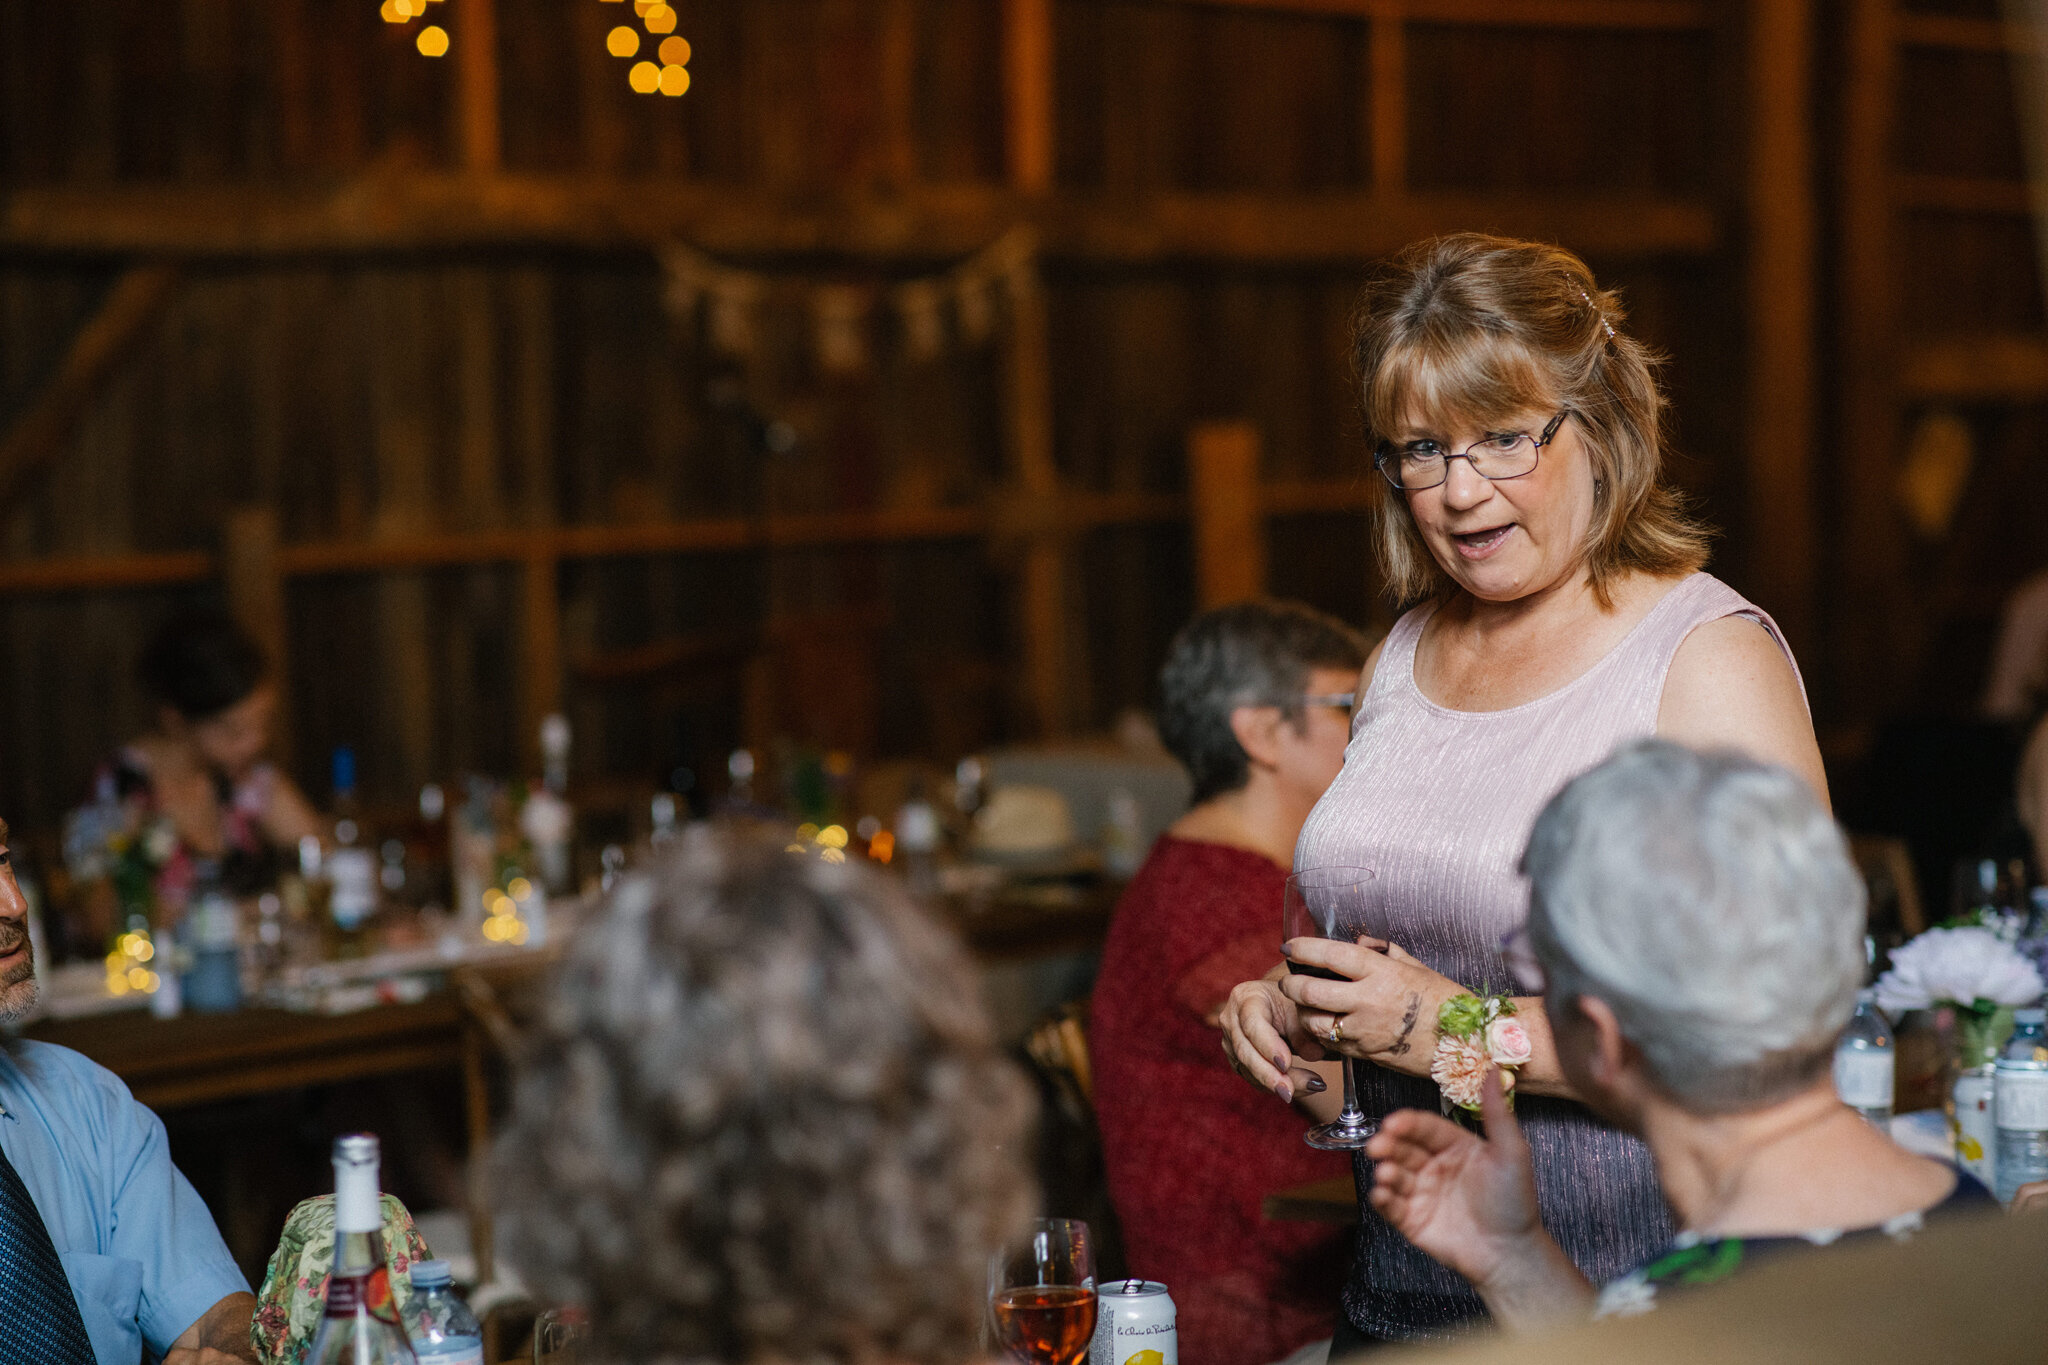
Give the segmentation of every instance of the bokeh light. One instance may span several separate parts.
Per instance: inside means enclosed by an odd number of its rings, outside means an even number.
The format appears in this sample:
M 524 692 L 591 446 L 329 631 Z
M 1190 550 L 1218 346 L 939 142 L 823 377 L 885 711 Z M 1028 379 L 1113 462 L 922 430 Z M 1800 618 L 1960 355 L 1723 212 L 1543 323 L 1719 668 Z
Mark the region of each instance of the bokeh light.
M 431 58 L 437 58 L 446 54 L 450 47 L 450 39 L 446 30 L 438 25 L 429 25 L 420 32 L 416 40 L 416 47 L 421 54 Z
M 636 93 L 651 94 L 658 88 L 660 79 L 660 69 L 654 62 L 642 61 L 635 64 L 629 74 L 629 84 Z
M 692 48 L 687 40 L 678 34 L 664 39 L 658 49 L 659 58 L 664 65 L 675 66 L 687 65 L 692 54 Z
M 641 38 L 639 32 L 630 26 L 620 25 L 612 29 L 607 37 L 607 48 L 611 55 L 620 58 L 629 58 L 637 54 L 640 48 Z
M 659 4 L 650 7 L 643 16 L 643 22 L 648 31 L 653 34 L 665 34 L 673 32 L 677 23 L 676 12 L 666 4 Z

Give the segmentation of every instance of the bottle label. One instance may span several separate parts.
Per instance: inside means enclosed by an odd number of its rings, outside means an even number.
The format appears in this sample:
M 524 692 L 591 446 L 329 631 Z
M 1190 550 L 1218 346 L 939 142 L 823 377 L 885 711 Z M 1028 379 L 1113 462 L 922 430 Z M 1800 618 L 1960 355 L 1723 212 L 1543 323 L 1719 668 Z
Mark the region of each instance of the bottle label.
M 483 1350 L 481 1342 L 467 1337 L 429 1344 L 414 1342 L 415 1355 L 422 1365 L 483 1365 Z
M 1889 1049 L 1858 1051 L 1844 1049 L 1835 1054 L 1833 1069 L 1835 1087 L 1843 1103 L 1858 1109 L 1889 1108 L 1894 1102 L 1895 1058 Z
M 369 1271 L 345 1274 L 337 1273 L 329 1277 L 324 1316 L 331 1318 L 348 1318 L 363 1313 L 395 1326 L 400 1325 L 391 1291 L 387 1267 L 379 1266 Z
M 1995 1112 L 1997 1126 L 2002 1129 L 2048 1131 L 2048 1071 L 2009 1072 L 2001 1070 L 1995 1078 Z

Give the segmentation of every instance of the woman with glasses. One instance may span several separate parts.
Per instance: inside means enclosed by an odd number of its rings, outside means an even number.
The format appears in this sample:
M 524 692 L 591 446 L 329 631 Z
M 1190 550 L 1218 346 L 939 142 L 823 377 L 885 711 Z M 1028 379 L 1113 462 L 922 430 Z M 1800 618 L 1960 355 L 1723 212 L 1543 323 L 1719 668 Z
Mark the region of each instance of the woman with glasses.
M 1217 1015 L 1235 984 L 1278 963 L 1284 881 L 1302 823 L 1342 766 L 1354 687 L 1370 643 L 1342 623 L 1296 603 L 1248 601 L 1197 615 L 1176 637 L 1160 676 L 1161 739 L 1190 774 L 1193 804 L 1158 841 L 1117 905 L 1091 1006 L 1091 1053 L 1106 1172 L 1132 1274 L 1168 1283 L 1175 1299 L 1183 1358 L 1209 1365 L 1265 1365 L 1329 1334 L 1343 1261 L 1341 1233 L 1326 1227 L 1266 1220 L 1263 1197 L 1295 1184 L 1345 1175 L 1348 1162 L 1302 1143 L 1306 1120 L 1237 1081 L 1217 1051 Z
M 1238 985 L 1224 1011 L 1227 1053 L 1243 1075 L 1288 1100 L 1308 1078 L 1300 1063 L 1338 1052 L 1376 1065 L 1358 1068 L 1369 1113 L 1439 1105 L 1431 1073 L 1439 1005 L 1460 991 L 1502 991 L 1512 983 L 1500 947 L 1527 915 L 1527 892 L 1515 862 L 1545 801 L 1624 742 L 1657 734 L 1699 748 L 1732 748 L 1791 770 L 1824 797 L 1825 780 L 1796 666 L 1770 617 L 1705 572 L 1707 535 L 1660 478 L 1662 406 L 1652 351 L 1624 331 L 1620 303 L 1573 254 L 1552 246 L 1465 234 L 1413 246 L 1368 284 L 1354 331 L 1353 360 L 1382 489 L 1376 537 L 1389 592 L 1410 608 L 1366 665 L 1344 770 L 1304 826 L 1295 865 L 1373 868 L 1388 939 L 1351 945 L 1295 940 L 1294 959 L 1342 973 L 1341 983 L 1277 973 Z M 1543 1221 L 1579 1268 L 1598 1283 L 1625 1272 L 1667 1241 L 1671 1230 L 1646 1149 L 1581 1106 L 1560 1065 L 1540 998 L 1515 1001 L 1532 1050 L 1517 1079 L 1518 1111 L 1534 1157 Z M 1444 1335 L 1483 1312 L 1471 1288 L 1364 1209 L 1337 1348 Z

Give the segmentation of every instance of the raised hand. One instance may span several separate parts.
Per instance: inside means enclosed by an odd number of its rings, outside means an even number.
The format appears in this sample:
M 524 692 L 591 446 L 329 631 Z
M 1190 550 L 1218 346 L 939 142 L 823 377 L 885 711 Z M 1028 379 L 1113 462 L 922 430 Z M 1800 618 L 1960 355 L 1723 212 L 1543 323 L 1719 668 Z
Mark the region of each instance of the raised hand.
M 1506 1326 L 1527 1326 L 1582 1312 L 1592 1299 L 1592 1288 L 1541 1226 L 1530 1150 L 1508 1105 L 1497 1071 L 1488 1075 L 1481 1094 L 1485 1139 L 1438 1115 L 1405 1109 L 1389 1116 L 1365 1150 L 1376 1164 L 1369 1202 L 1382 1218 L 1420 1249 L 1472 1281 L 1496 1319 Z

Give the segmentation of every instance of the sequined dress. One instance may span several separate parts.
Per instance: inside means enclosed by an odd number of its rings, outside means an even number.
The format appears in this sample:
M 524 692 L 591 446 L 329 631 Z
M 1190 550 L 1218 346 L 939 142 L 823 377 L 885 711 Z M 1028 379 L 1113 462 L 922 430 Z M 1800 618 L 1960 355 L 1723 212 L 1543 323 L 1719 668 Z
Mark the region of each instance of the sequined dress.
M 1654 734 L 1666 673 L 1681 642 L 1701 624 L 1734 614 L 1754 619 L 1784 645 L 1774 622 L 1720 581 L 1703 573 L 1682 578 L 1608 654 L 1572 682 L 1535 701 L 1493 712 L 1460 712 L 1424 698 L 1414 679 L 1415 649 L 1433 606 L 1415 608 L 1395 624 L 1356 716 L 1342 772 L 1313 811 L 1297 844 L 1296 867 L 1359 866 L 1372 868 L 1387 935 L 1443 974 L 1472 987 L 1512 988 L 1501 942 L 1527 915 L 1527 884 L 1515 869 L 1535 817 L 1555 791 L 1626 741 Z M 1526 1097 L 1517 1109 L 1535 1157 L 1543 1223 L 1595 1285 L 1605 1283 L 1643 1263 L 1671 1240 L 1672 1229 L 1647 1148 L 1568 1101 Z M 1365 1207 L 1343 1303 L 1352 1325 L 1372 1338 L 1410 1339 L 1442 1336 L 1484 1310 L 1466 1282 L 1410 1245 Z M 1435 1111 L 1440 1099 L 1432 1082 L 1361 1065 L 1362 1103 L 1375 1116 L 1410 1106 Z M 1370 1167 L 1361 1155 L 1353 1167 L 1362 1191 L 1370 1185 Z

